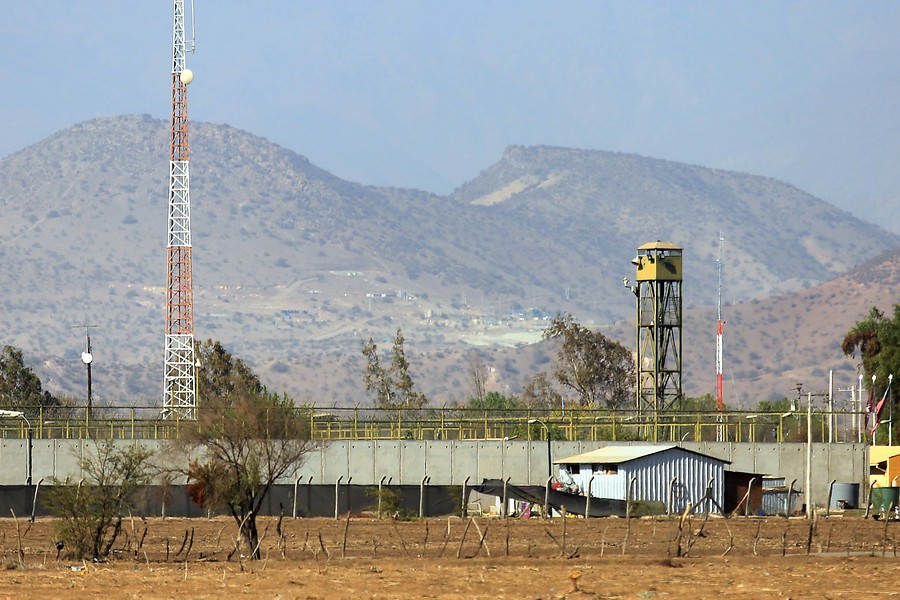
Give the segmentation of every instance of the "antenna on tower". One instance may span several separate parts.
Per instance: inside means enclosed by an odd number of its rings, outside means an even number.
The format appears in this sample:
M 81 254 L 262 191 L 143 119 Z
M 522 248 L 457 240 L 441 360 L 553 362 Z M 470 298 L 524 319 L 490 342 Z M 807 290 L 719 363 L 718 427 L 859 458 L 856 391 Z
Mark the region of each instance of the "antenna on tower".
M 195 39 L 195 17 L 194 4 L 193 0 L 191 0 L 191 39 L 190 48 L 186 50 L 191 53 L 195 52 L 195 46 L 196 48 Z
M 172 96 L 168 213 L 164 394 L 162 418 L 196 419 L 196 371 L 194 341 L 191 226 L 190 215 L 190 190 L 187 97 L 187 87 L 193 79 L 193 73 L 186 68 L 185 59 L 186 48 L 185 37 L 184 0 L 174 0 L 173 39 Z

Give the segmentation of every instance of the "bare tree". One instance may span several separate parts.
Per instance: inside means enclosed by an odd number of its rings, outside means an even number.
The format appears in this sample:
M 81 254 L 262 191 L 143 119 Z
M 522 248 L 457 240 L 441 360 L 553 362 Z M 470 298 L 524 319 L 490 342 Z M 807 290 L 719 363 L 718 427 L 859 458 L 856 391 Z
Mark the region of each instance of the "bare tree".
M 58 540 L 64 545 L 67 554 L 73 557 L 102 559 L 108 556 L 121 530 L 123 516 L 134 507 L 134 495 L 138 489 L 149 483 L 152 472 L 148 461 L 153 453 L 138 444 L 116 446 L 112 441 L 97 442 L 94 452 L 88 451 L 78 459 L 84 478 L 76 485 L 70 476 L 64 480 L 51 479 L 52 487 L 46 497 L 46 501 L 53 514 L 58 517 L 55 527 Z
M 294 474 L 313 445 L 309 438 L 308 420 L 289 398 L 265 393 L 244 392 L 240 394 L 206 400 L 199 408 L 196 422 L 186 423 L 174 443 L 179 455 L 186 458 L 188 464 L 175 469 L 188 478 L 189 492 L 198 504 L 209 508 L 226 510 L 234 519 L 239 528 L 239 534 L 250 558 L 260 558 L 259 541 L 256 519 L 266 496 L 276 481 L 289 473 Z
M 473 389 L 473 399 L 483 403 L 486 391 L 485 389 L 487 374 L 487 370 L 481 356 L 478 352 L 471 352 L 468 357 L 468 364 L 470 373 L 472 377 Z

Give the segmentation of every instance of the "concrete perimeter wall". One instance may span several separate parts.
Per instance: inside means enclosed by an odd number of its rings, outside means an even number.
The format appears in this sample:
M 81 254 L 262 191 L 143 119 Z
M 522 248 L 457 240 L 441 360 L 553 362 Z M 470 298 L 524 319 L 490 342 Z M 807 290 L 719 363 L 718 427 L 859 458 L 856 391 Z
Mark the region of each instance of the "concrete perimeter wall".
M 547 442 L 518 440 L 460 441 L 372 441 L 348 440 L 325 442 L 308 455 L 300 470 L 281 483 L 293 483 L 297 479 L 317 485 L 334 484 L 340 477 L 345 485 L 350 477 L 353 485 L 376 485 L 383 477 L 394 485 L 419 485 L 425 477 L 430 477 L 429 485 L 461 485 L 468 479 L 470 484 L 480 483 L 484 478 L 507 479 L 514 485 L 544 485 L 548 476 Z M 803 489 L 805 479 L 806 445 L 802 443 L 776 444 L 685 442 L 680 447 L 729 461 L 726 470 L 750 472 L 785 478 L 787 484 L 796 479 L 796 488 Z M 861 483 L 861 489 L 867 489 L 868 473 L 867 445 L 863 444 L 812 444 L 812 501 L 821 507 L 826 503 L 830 481 Z M 34 440 L 32 449 L 33 483 L 53 477 L 77 481 L 82 477 L 77 460 L 83 453 L 92 452 L 95 442 L 88 440 Z M 27 444 L 26 440 L 0 440 L 0 485 L 23 485 L 26 480 Z M 552 442 L 551 459 L 556 460 L 595 449 L 610 444 L 605 442 Z M 144 441 L 117 441 L 123 445 L 140 443 L 154 450 L 162 449 L 164 442 Z

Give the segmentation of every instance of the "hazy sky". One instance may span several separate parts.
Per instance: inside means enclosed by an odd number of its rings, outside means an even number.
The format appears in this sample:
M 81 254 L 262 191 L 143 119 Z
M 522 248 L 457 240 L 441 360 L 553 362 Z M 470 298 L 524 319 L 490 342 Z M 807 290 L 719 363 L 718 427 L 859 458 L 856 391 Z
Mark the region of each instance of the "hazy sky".
M 774 177 L 791 183 L 857 215 L 900 233 L 900 3 L 879 1 L 627 2 L 532 0 L 267 1 L 196 0 L 196 49 L 187 62 L 196 75 L 189 91 L 189 118 L 227 124 L 258 134 L 308 157 L 313 163 L 347 180 L 447 193 L 498 160 L 507 144 L 550 145 L 626 152 Z M 0 40 L 2 79 L 0 157 L 16 152 L 68 126 L 99 116 L 146 113 L 168 120 L 170 101 L 172 3 L 159 0 L 48 0 L 4 3 Z

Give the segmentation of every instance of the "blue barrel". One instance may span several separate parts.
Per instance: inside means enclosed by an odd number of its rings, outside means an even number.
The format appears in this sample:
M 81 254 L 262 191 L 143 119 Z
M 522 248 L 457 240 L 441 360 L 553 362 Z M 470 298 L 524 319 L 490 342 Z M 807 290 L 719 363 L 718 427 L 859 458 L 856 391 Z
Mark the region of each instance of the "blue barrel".
M 859 508 L 859 501 L 860 483 L 843 483 L 837 482 L 832 486 L 831 502 L 829 508 L 833 510 L 848 508 Z

